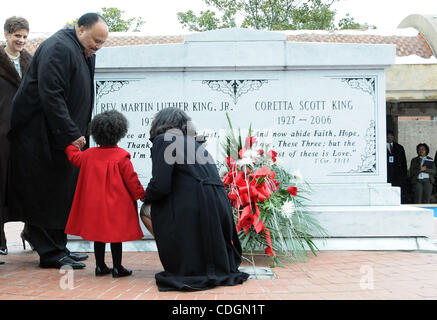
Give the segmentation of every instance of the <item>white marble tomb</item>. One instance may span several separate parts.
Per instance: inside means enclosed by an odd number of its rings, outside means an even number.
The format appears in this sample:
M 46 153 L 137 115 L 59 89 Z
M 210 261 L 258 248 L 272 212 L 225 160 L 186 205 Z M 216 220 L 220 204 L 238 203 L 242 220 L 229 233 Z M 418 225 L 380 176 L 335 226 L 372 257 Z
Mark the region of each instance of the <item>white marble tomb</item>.
M 130 122 L 129 134 L 118 144 L 131 153 L 133 163 L 145 187 L 151 175 L 148 134 L 153 115 L 163 108 L 171 106 L 182 108 L 193 118 L 198 132 L 208 135 L 207 148 L 217 161 L 223 161 L 220 142 L 228 128 L 225 112 L 229 114 L 235 128 L 248 129 L 250 122 L 257 138 L 277 151 L 281 164 L 290 171 L 299 170 L 313 189 L 308 205 L 331 237 L 324 242 L 318 241 L 319 248 L 329 250 L 392 250 L 430 247 L 426 237 L 434 233 L 432 210 L 400 205 L 400 189 L 386 183 L 386 157 L 385 70 L 395 62 L 395 45 L 288 42 L 284 33 L 233 28 L 186 35 L 184 43 L 104 48 L 97 53 L 95 82 L 96 94 L 94 114 L 113 108 L 124 113 Z M 144 229 L 147 239 L 124 244 L 125 250 L 157 250 L 149 233 Z M 83 241 L 69 241 L 69 248 L 92 252 L 91 244 Z

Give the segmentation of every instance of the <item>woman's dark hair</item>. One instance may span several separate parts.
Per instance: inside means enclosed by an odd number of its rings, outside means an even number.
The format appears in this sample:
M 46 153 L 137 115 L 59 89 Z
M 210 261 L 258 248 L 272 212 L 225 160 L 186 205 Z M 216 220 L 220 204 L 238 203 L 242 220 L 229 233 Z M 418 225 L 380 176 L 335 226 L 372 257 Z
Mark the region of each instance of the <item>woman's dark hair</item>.
M 170 129 L 177 129 L 181 130 L 184 135 L 187 135 L 189 122 L 191 119 L 185 112 L 178 108 L 170 107 L 171 108 L 166 108 L 160 111 L 156 114 L 151 126 L 150 133 L 150 138 L 154 138 L 156 136 L 165 132 Z
M 83 15 L 78 19 L 77 24 L 79 27 L 82 26 L 84 26 L 86 30 L 87 29 L 91 27 L 95 24 L 100 20 L 102 20 L 106 23 L 105 19 L 100 15 L 96 13 L 87 13 Z
M 11 34 L 19 30 L 25 29 L 25 30 L 29 31 L 29 24 L 27 20 L 21 17 L 18 17 L 14 16 L 9 18 L 5 21 L 4 28 L 4 32 Z
M 430 150 L 428 145 L 425 143 L 421 143 L 416 146 L 416 151 L 419 155 L 419 147 L 423 146 L 426 150 L 426 155 L 430 154 L 429 153 L 429 149 Z
M 113 146 L 117 144 L 127 133 L 128 126 L 128 122 L 125 116 L 121 113 L 115 110 L 111 110 L 99 114 L 95 116 L 91 122 L 90 127 L 90 133 L 95 141 L 99 145 L 104 145 Z

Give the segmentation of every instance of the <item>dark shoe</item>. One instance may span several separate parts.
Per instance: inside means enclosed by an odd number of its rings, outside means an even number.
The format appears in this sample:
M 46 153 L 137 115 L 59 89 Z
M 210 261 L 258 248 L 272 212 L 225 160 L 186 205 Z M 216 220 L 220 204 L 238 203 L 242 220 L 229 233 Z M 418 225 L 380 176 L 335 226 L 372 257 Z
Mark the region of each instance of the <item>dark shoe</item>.
M 1 265 L 5 263 L 4 261 L 0 261 L 0 265 Z
M 29 241 L 29 237 L 27 233 L 26 234 L 24 230 L 20 233 L 21 240 L 22 238 L 23 250 L 27 249 L 26 248 L 25 242 L 27 241 L 29 244 L 32 250 L 35 251 L 35 249 L 31 242 Z
M 132 274 L 132 270 L 125 269 L 123 266 L 120 266 L 120 268 L 115 268 L 115 266 L 112 270 L 112 274 L 113 278 L 117 278 L 121 277 L 130 276 Z
M 72 253 L 71 251 L 69 254 L 68 252 L 68 257 L 69 257 L 74 260 L 77 261 L 82 261 L 88 259 L 88 255 L 84 254 Z
M 7 244 L 7 240 L 5 235 L 4 230 L 1 230 L 0 238 L 2 241 L 0 243 L 0 254 L 3 255 L 7 255 L 8 253 Z
M 95 275 L 98 276 L 103 276 L 111 273 L 111 271 L 113 270 L 109 269 L 106 265 L 102 268 L 101 269 L 98 265 L 95 270 Z
M 64 266 L 69 266 L 73 268 L 74 269 L 83 269 L 86 265 L 82 263 L 78 262 L 75 261 L 67 256 L 65 256 L 55 261 L 44 262 L 40 262 L 40 267 L 43 268 L 55 268 L 59 269 L 63 267 Z

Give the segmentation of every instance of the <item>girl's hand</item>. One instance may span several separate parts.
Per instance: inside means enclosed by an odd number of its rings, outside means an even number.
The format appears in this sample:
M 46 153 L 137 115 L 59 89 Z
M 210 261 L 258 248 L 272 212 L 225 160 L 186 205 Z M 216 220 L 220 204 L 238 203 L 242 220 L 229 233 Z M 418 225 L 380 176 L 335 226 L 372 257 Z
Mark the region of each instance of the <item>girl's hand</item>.
M 86 140 L 84 136 L 81 136 L 81 137 L 71 143 L 71 144 L 79 149 L 83 148 L 84 145 L 85 147 L 86 141 Z

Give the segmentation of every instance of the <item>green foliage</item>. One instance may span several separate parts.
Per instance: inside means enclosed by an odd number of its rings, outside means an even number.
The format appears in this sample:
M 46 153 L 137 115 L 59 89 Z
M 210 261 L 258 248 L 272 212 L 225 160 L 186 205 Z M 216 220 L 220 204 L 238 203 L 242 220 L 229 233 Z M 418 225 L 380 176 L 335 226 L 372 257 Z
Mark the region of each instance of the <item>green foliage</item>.
M 65 23 L 64 27 L 71 28 L 75 26 L 76 24 L 77 26 L 78 19 L 76 19 Z
M 124 32 L 128 31 L 139 32 L 141 28 L 146 22 L 140 17 L 136 17 L 130 18 L 126 20 L 122 18 L 124 11 L 117 8 L 112 7 L 108 8 L 103 6 L 102 12 L 98 12 L 106 21 L 108 25 L 109 32 Z M 77 25 L 78 19 L 72 20 L 74 21 L 67 22 L 65 26 L 70 27 Z
M 185 12 L 178 12 L 177 15 L 179 20 L 185 29 L 186 28 L 192 31 L 196 31 L 201 32 L 199 31 L 213 30 L 221 28 L 236 27 L 235 21 L 231 22 L 227 22 L 220 19 L 216 17 L 216 13 L 209 10 L 205 11 L 201 11 L 200 15 L 201 16 L 197 17 L 192 10 Z
M 349 15 L 351 14 L 345 14 L 347 15 L 343 18 L 339 20 L 338 25 L 339 29 L 343 30 L 346 29 L 356 29 L 361 30 L 376 29 L 376 26 L 367 24 L 368 23 L 362 24 L 356 22 L 354 18 Z
M 98 13 L 103 17 L 104 17 L 108 25 L 110 32 L 123 32 L 130 31 L 139 32 L 141 28 L 145 22 L 141 17 L 136 17 L 130 18 L 126 20 L 122 18 L 124 11 L 117 8 L 109 7 L 111 8 L 103 7 L 101 12 Z
M 340 0 L 303 0 L 299 1 L 293 0 L 203 0 L 209 7 L 214 7 L 216 11 L 208 10 L 200 12 L 200 15 L 196 15 L 192 10 L 185 12 L 179 12 L 177 15 L 179 22 L 186 28 L 191 31 L 204 31 L 237 26 L 236 22 L 237 18 L 242 21 L 238 26 L 243 28 L 251 28 L 261 30 L 299 30 L 303 29 L 314 30 L 328 30 L 352 28 L 354 29 L 371 28 L 375 28 L 366 24 L 358 24 L 348 13 L 345 18 L 341 19 L 337 27 L 334 22 L 336 13 L 331 7 L 333 3 Z

